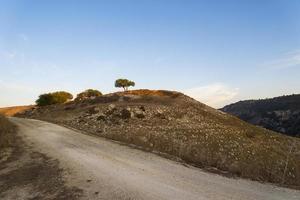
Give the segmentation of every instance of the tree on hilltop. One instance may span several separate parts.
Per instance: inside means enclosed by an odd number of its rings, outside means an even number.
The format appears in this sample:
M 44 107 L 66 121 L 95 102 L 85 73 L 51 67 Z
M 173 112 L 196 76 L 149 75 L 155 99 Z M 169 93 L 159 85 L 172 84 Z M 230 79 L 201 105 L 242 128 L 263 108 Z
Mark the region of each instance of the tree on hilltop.
M 135 86 L 135 82 L 132 81 L 127 79 L 117 79 L 115 82 L 115 87 L 123 88 L 125 92 L 126 91 L 129 89 L 127 88 L 131 86 L 133 87 Z

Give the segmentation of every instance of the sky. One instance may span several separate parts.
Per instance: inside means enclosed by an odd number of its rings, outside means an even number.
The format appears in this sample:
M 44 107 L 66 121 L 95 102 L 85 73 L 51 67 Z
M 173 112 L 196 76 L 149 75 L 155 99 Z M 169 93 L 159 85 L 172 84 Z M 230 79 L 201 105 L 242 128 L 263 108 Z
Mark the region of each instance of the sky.
M 33 104 L 40 94 L 60 90 L 65 90 L 75 94 L 89 88 L 97 89 L 105 93 L 113 92 L 121 89 L 114 88 L 114 81 L 118 78 L 127 78 L 136 82 L 135 89 L 148 88 L 180 91 L 204 103 L 216 108 L 241 100 L 271 97 L 296 93 L 300 93 L 300 1 L 296 0 L 147 0 L 97 0 L 79 1 L 64 0 L 32 1 L 0 0 L 0 107 L 29 104 Z

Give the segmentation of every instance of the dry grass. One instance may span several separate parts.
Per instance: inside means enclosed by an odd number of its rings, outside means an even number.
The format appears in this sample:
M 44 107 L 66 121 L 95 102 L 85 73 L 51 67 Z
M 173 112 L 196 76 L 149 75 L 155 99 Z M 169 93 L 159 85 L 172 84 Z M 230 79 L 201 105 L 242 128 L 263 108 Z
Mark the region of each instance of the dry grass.
M 28 106 L 18 106 L 10 107 L 0 108 L 0 114 L 7 116 L 14 116 L 16 113 L 23 112 L 26 110 L 30 109 L 34 106 L 30 106 L 30 105 Z
M 2 115 L 0 115 L 0 152 L 1 150 L 1 149 L 11 147 L 13 144 L 15 136 L 16 129 L 15 125 L 12 124 L 7 118 Z
M 173 97 L 175 98 L 183 94 L 174 91 L 160 90 L 152 90 L 144 89 L 140 89 L 138 90 L 132 90 L 121 92 L 114 93 L 114 94 L 123 95 L 131 95 L 148 96 L 152 96 L 169 97 Z

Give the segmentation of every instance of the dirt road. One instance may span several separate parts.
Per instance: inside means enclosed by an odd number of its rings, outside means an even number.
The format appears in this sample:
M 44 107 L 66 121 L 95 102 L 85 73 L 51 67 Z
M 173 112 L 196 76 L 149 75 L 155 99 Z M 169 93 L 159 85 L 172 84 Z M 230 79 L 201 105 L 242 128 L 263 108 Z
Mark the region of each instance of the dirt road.
M 145 152 L 122 145 L 108 140 L 87 135 L 56 125 L 50 123 L 34 120 L 12 118 L 11 120 L 19 126 L 20 134 L 24 136 L 24 141 L 37 151 L 59 161 L 60 165 L 64 170 L 66 185 L 81 188 L 84 192 L 82 199 L 173 199 L 186 200 L 190 199 L 209 200 L 280 200 L 298 200 L 300 197 L 300 191 L 277 187 L 272 185 L 255 182 L 247 180 L 227 178 L 222 176 L 205 172 L 200 169 L 189 166 L 188 167 L 176 162 L 158 156 L 154 154 Z

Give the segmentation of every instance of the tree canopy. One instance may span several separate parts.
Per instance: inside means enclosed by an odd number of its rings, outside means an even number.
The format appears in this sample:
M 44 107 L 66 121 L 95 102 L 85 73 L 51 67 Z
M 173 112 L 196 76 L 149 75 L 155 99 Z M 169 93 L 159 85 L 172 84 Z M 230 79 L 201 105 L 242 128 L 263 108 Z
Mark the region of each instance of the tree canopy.
M 39 106 L 45 106 L 49 105 L 56 104 L 64 103 L 72 99 L 73 99 L 72 93 L 71 95 L 70 93 L 63 91 L 57 91 L 57 92 L 41 94 L 37 100 L 36 99 L 36 104 Z
M 132 81 L 127 79 L 117 79 L 115 82 L 115 87 L 123 88 L 125 92 L 126 91 L 129 89 L 127 88 L 131 86 L 133 87 L 135 86 L 135 82 Z
M 88 89 L 84 91 L 76 95 L 78 96 L 75 99 L 75 101 L 78 101 L 94 97 L 101 96 L 102 96 L 102 93 L 100 91 L 93 89 Z

